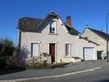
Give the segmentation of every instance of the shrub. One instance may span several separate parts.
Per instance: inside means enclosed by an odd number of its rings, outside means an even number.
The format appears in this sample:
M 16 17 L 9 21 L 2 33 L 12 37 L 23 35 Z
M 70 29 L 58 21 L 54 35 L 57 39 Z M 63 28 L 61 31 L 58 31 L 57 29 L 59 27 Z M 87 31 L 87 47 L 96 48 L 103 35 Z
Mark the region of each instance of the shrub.
M 18 55 L 17 52 L 16 53 L 14 52 L 17 51 L 17 49 L 14 44 L 12 40 L 11 39 L 6 37 L 7 38 L 1 38 L 0 41 L 0 67 L 4 67 L 3 68 L 5 67 L 8 62 L 9 64 L 9 59 L 12 59 L 11 61 L 15 60 L 15 61 L 17 60 L 13 58 L 16 56 L 13 55 L 16 55 L 14 54 Z M 12 57 L 12 58 L 11 58 L 11 57 Z
M 0 57 L 12 56 L 10 55 L 12 55 L 15 48 L 15 47 L 11 39 L 7 38 L 1 38 L 0 41 Z
M 28 69 L 51 69 L 51 64 L 48 64 L 44 62 L 40 63 L 40 62 L 35 63 L 37 62 L 33 63 L 29 63 L 31 64 L 27 63 L 25 64 L 25 68 Z
M 30 59 L 25 62 L 25 68 L 28 69 L 47 69 L 51 68 L 51 64 L 47 63 L 47 61 L 45 61 L 43 56 L 37 56 L 39 57 L 34 57 L 31 59 Z

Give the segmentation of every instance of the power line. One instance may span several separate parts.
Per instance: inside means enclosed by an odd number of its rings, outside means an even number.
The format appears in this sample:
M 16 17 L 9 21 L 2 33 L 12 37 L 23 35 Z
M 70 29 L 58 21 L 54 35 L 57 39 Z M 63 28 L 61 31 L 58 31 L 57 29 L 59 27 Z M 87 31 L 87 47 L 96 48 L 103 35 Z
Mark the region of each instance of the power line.
M 79 1 L 80 0 L 76 0 L 70 4 L 67 8 L 69 8 L 73 5 Z
M 63 11 L 67 12 L 68 8 L 69 8 L 79 1 L 80 0 L 74 0 L 70 5 L 70 2 L 68 6 L 66 5 L 64 5 L 62 6 L 64 10 L 59 13 L 60 15 Z

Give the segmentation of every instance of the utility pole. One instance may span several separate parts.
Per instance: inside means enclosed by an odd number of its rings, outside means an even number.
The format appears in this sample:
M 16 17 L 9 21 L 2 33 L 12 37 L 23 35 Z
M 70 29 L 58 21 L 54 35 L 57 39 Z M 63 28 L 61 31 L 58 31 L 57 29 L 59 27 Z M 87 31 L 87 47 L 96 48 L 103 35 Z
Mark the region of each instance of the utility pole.
M 107 41 L 105 42 L 107 42 L 106 46 L 107 52 L 107 63 L 109 61 L 108 56 L 108 37 L 109 39 L 108 34 L 108 17 L 109 13 L 107 13 L 106 16 L 106 31 L 107 35 L 106 38 L 107 36 Z

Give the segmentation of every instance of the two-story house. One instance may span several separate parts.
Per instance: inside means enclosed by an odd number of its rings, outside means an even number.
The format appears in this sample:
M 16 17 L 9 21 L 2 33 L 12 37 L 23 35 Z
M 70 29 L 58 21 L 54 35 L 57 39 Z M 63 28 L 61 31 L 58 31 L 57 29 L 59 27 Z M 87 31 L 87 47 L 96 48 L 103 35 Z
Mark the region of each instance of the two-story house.
M 39 56 L 42 53 L 46 53 L 50 54 L 52 58 L 52 62 L 56 62 L 59 63 L 63 60 L 60 60 L 64 57 L 79 57 L 83 60 L 96 60 L 97 58 L 96 52 L 96 48 L 97 44 L 93 42 L 83 38 L 81 37 L 80 39 L 79 33 L 71 24 L 71 18 L 69 15 L 66 19 L 66 22 L 64 23 L 58 14 L 53 11 L 52 11 L 43 19 L 27 17 L 23 17 L 18 20 L 18 24 L 19 38 L 19 57 L 23 58 L 21 59 L 26 59 Z

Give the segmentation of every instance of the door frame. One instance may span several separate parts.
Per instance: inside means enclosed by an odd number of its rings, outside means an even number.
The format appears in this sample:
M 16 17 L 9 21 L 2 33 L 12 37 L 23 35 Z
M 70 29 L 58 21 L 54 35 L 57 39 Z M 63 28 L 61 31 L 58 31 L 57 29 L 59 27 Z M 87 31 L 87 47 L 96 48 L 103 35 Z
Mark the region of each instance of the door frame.
M 55 62 L 57 62 L 57 42 L 50 43 L 49 41 L 48 46 L 48 52 L 50 55 L 50 44 L 55 44 Z M 53 62 L 52 61 L 52 63 L 53 63 Z

